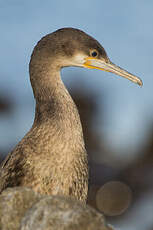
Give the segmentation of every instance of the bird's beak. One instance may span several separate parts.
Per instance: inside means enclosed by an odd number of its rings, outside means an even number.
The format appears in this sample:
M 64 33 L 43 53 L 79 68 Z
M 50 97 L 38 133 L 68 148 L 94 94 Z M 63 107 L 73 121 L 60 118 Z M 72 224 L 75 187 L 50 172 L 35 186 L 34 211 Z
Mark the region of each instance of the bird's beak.
M 96 58 L 91 57 L 87 57 L 86 59 L 85 57 L 85 61 L 83 65 L 83 66 L 87 68 L 92 68 L 101 70 L 114 73 L 114 74 L 119 75 L 130 80 L 131 81 L 141 86 L 143 85 L 143 83 L 141 79 L 130 73 L 116 65 L 109 61 L 107 62 L 104 60 Z

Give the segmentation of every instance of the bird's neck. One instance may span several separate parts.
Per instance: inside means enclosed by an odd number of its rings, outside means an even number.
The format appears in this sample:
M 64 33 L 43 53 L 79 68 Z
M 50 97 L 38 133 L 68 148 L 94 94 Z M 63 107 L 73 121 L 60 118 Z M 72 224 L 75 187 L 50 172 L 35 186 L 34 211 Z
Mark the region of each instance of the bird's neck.
M 79 117 L 78 112 L 76 106 L 73 101 L 65 86 L 60 78 L 59 78 L 52 84 L 50 84 L 46 85 L 41 88 L 41 90 L 36 98 L 36 118 L 35 116 L 36 121 L 52 120 L 56 119 L 56 122 L 61 121 L 65 122 L 69 120 L 70 122 L 73 118 L 74 115 L 78 121 Z
M 53 71 L 44 76 L 44 82 L 43 80 L 43 76 L 41 76 L 42 81 L 40 81 L 40 76 L 37 76 L 37 78 L 42 85 L 37 87 L 37 91 L 35 88 L 34 91 L 36 102 L 36 108 L 35 119 L 33 127 L 45 127 L 45 130 L 48 129 L 48 135 L 52 134 L 53 131 L 55 134 L 61 135 L 63 140 L 67 141 L 71 144 L 77 144 L 84 145 L 83 137 L 82 128 L 78 111 L 70 95 L 64 85 L 61 79 L 60 75 L 60 71 Z

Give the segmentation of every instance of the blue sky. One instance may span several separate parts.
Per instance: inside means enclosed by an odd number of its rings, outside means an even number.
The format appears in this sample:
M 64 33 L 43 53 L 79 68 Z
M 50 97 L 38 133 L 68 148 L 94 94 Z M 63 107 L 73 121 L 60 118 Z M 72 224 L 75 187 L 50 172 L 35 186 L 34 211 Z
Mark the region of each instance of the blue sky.
M 16 102 L 16 109 L 10 117 L 0 116 L 0 147 L 3 149 L 7 145 L 12 145 L 22 137 L 32 124 L 34 109 L 33 110 L 34 102 L 28 75 L 28 65 L 33 47 L 40 38 L 46 34 L 62 27 L 73 27 L 80 28 L 96 38 L 102 44 L 106 50 L 108 55 L 113 62 L 142 78 L 144 84 L 143 89 L 124 79 L 109 73 L 93 70 L 89 70 L 74 68 L 68 68 L 62 71 L 63 81 L 69 86 L 77 84 L 81 80 L 89 90 L 98 92 L 99 96 L 99 107 L 105 93 L 106 107 L 104 113 L 104 122 L 103 130 L 99 131 L 105 134 L 106 142 L 112 148 L 118 150 L 123 150 L 130 146 L 131 150 L 141 145 L 153 119 L 153 96 L 152 92 L 153 78 L 153 71 L 152 58 L 153 48 L 152 44 L 153 38 L 153 18 L 152 14 L 153 6 L 153 1 L 138 0 L 120 1 L 103 1 L 99 0 L 77 1 L 63 0 L 51 1 L 47 0 L 43 2 L 38 0 L 29 1 L 13 0 L 1 0 L 0 5 L 0 26 L 1 30 L 0 43 L 0 92 L 7 94 Z M 99 114 L 97 125 L 100 129 L 101 116 Z M 81 77 L 75 78 L 76 73 Z

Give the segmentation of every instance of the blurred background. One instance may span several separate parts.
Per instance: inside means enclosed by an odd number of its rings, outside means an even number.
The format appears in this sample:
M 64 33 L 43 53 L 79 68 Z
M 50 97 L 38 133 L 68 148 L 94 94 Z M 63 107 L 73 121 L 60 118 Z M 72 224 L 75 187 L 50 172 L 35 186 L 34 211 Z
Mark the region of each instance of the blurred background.
M 35 104 L 29 79 L 28 67 L 30 56 L 34 46 L 41 37 L 61 27 L 75 27 L 83 30 L 97 39 L 103 45 L 111 61 L 139 77 L 145 82 L 142 88 L 132 83 L 127 80 L 106 72 L 76 68 L 67 68 L 62 70 L 62 78 L 69 90 L 79 109 L 90 163 L 90 188 L 88 202 L 98 210 L 105 213 L 109 222 L 119 229 L 126 230 L 153 230 L 153 131 L 153 95 L 152 91 L 153 79 L 153 45 L 153 1 L 140 0 L 118 1 L 85 0 L 67 1 L 59 0 L 55 1 L 25 0 L 0 0 L 0 7 L 0 130 L 0 156 L 1 160 L 21 139 L 30 128 L 33 122 Z M 107 193 L 112 198 L 107 200 Z

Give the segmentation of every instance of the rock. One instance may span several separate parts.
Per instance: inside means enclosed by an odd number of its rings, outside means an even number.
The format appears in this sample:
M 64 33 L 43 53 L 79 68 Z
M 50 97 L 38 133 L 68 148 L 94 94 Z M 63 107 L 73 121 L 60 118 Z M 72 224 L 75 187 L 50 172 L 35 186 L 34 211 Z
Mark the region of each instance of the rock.
M 108 223 L 107 230 L 115 230 L 113 226 L 109 224 Z
M 4 190 L 0 196 L 0 230 L 113 230 L 113 228 L 105 224 L 104 216 L 91 207 L 69 197 L 55 196 L 46 196 L 35 193 L 34 191 L 28 188 L 22 187 L 15 187 Z
M 38 202 L 30 209 L 28 211 L 22 220 L 21 226 L 20 230 L 31 230 L 35 229 L 40 230 L 96 230 L 109 230 L 110 228 L 106 226 L 105 221 L 103 215 L 99 213 L 95 210 L 94 209 L 75 200 L 68 197 L 50 196 L 42 199 Z
M 19 227 L 21 219 L 24 215 L 26 211 L 27 210 L 37 201 L 40 199 L 40 195 L 35 193 L 34 191 L 28 188 L 21 187 L 17 187 L 15 188 L 9 188 L 3 191 L 1 195 L 0 196 L 0 230 L 17 230 Z

